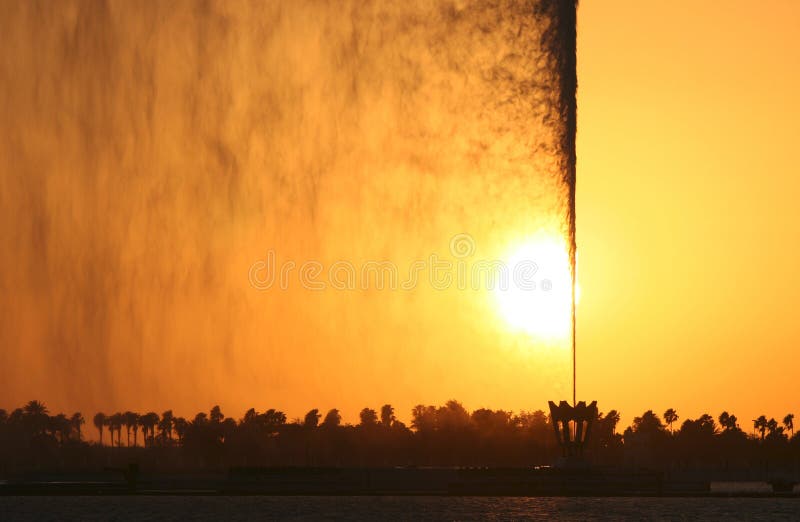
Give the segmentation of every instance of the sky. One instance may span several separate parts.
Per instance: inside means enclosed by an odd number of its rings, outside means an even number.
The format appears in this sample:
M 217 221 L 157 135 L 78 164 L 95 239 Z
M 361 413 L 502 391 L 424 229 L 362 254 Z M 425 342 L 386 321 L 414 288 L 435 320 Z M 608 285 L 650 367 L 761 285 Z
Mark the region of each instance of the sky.
M 479 2 L 446 2 L 435 12 L 423 0 L 382 8 L 353 1 L 334 6 L 302 1 L 285 4 L 175 2 L 134 9 L 127 3 L 10 4 L 0 27 L 9 41 L 0 55 L 2 133 L 0 137 L 0 291 L 0 396 L 6 409 L 37 397 L 56 411 L 173 411 L 188 416 L 217 404 L 235 418 L 249 408 L 279 408 L 292 419 L 313 408 L 340 408 L 345 421 L 355 422 L 361 408 L 393 404 L 404 421 L 414 405 L 459 400 L 469 409 L 546 410 L 546 401 L 570 398 L 569 286 L 563 230 L 565 188 L 558 167 L 558 137 L 563 130 L 551 113 L 553 79 L 534 47 L 541 30 L 521 9 L 501 17 Z M 728 409 L 742 420 L 799 412 L 796 351 L 800 330 L 792 309 L 797 289 L 800 178 L 794 153 L 800 133 L 799 6 L 794 2 L 628 2 L 583 0 L 578 11 L 577 241 L 578 245 L 578 400 L 597 400 L 601 411 L 618 409 L 625 424 L 645 410 L 675 408 L 683 419 Z M 314 290 L 301 282 L 299 266 L 308 260 L 327 269 L 344 260 L 360 272 L 366 262 L 388 260 L 397 265 L 402 283 L 415 260 L 455 262 L 533 259 L 537 291 L 526 296 L 480 288 L 438 287 L 424 276 L 411 289 Z M 267 285 L 266 266 L 294 263 L 285 289 Z
M 578 164 L 577 219 L 581 300 L 579 311 L 579 394 L 619 408 L 627 417 L 651 407 L 660 412 L 672 406 L 685 418 L 726 409 L 739 415 L 743 427 L 760 414 L 777 417 L 800 409 L 800 324 L 796 317 L 800 222 L 797 206 L 800 184 L 796 145 L 800 139 L 800 41 L 794 28 L 800 24 L 800 5 L 790 1 L 744 2 L 584 2 L 579 9 L 578 54 Z

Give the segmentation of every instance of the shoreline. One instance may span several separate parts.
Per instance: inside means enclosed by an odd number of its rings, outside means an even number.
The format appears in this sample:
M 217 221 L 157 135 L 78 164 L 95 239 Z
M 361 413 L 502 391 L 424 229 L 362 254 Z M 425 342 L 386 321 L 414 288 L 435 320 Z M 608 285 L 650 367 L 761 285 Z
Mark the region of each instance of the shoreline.
M 767 480 L 713 480 L 712 473 L 677 476 L 658 471 L 590 467 L 585 469 L 473 468 L 234 468 L 226 472 L 188 473 L 145 473 L 117 470 L 89 473 L 30 473 L 0 481 L 0 496 L 113 496 L 117 495 L 174 496 L 401 496 L 512 497 L 699 497 L 740 498 L 800 498 L 800 482 L 797 477 L 785 475 Z

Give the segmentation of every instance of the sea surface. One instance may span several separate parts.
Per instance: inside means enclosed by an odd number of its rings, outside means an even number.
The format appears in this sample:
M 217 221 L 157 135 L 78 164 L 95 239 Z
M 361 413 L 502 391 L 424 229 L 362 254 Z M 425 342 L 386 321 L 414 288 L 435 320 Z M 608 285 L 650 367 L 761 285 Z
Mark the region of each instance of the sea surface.
M 339 496 L 335 497 L 219 496 L 8 496 L 0 498 L 0 521 L 51 520 L 165 521 L 312 520 L 601 520 L 800 520 L 800 498 L 603 498 L 437 497 L 379 497 Z

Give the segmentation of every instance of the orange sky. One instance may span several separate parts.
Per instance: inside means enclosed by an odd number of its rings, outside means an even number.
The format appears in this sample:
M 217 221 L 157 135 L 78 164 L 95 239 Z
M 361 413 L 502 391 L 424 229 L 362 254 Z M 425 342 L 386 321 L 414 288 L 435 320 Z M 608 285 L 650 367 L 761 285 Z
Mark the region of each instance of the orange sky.
M 800 410 L 800 322 L 797 317 L 800 216 L 797 205 L 800 189 L 797 145 L 800 140 L 800 37 L 800 4 L 792 1 L 669 2 L 583 1 L 579 9 L 578 235 L 582 299 L 579 315 L 579 394 L 621 408 L 626 417 L 652 406 L 660 411 L 674 406 L 684 417 L 730 409 L 746 423 L 760 413 L 775 417 Z
M 392 402 L 403 420 L 415 404 L 462 400 L 467 408 L 546 409 L 546 400 L 571 397 L 569 345 L 565 339 L 532 337 L 506 320 L 515 304 L 481 290 L 348 291 L 254 290 L 247 270 L 274 248 L 280 262 L 392 260 L 404 274 L 410 262 L 434 254 L 451 259 L 450 239 L 465 232 L 475 239 L 474 259 L 508 259 L 532 245 L 547 248 L 536 259 L 553 282 L 553 300 L 535 303 L 536 322 L 564 309 L 563 265 L 547 273 L 563 212 L 563 190 L 552 152 L 556 118 L 548 118 L 536 50 L 538 29 L 525 9 L 498 17 L 485 3 L 465 1 L 434 11 L 426 1 L 364 6 L 355 0 L 331 6 L 308 1 L 269 4 L 238 2 L 149 4 L 146 10 L 125 2 L 98 4 L 80 1 L 55 4 L 11 3 L 0 26 L 8 41 L 0 53 L 0 80 L 9 84 L 0 101 L 0 238 L 9 245 L 0 254 L 0 407 L 10 408 L 37 397 L 56 410 L 165 410 L 189 416 L 216 403 L 237 418 L 249 407 L 283 409 L 291 419 L 313 408 L 340 408 L 346 421 L 356 421 L 359 409 Z M 583 0 L 578 13 L 578 249 L 581 298 L 578 315 L 578 399 L 597 399 L 603 412 L 616 407 L 626 423 L 646 409 L 676 408 L 682 418 L 730 410 L 746 425 L 758 414 L 777 417 L 800 409 L 796 349 L 800 331 L 792 306 L 798 289 L 800 175 L 794 158 L 799 135 L 800 7 L 796 2 L 625 2 Z

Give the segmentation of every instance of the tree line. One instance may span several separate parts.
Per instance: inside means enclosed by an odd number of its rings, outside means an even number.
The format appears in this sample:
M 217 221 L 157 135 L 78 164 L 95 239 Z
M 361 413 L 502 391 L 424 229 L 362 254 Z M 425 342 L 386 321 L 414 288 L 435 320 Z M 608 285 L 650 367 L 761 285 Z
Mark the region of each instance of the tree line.
M 99 440 L 85 441 L 86 420 L 80 412 L 51 414 L 43 403 L 34 400 L 10 412 L 0 409 L 0 471 L 27 469 L 87 469 L 138 462 L 156 469 L 220 469 L 237 466 L 525 466 L 551 464 L 560 454 L 549 417 L 543 410 L 514 412 L 481 408 L 470 412 L 454 399 L 441 406 L 419 405 L 413 408 L 409 427 L 397 419 L 392 405 L 360 410 L 358 424 L 344 424 L 337 408 L 323 413 L 313 408 L 301 418 L 289 420 L 282 411 L 248 409 L 241 418 L 227 417 L 218 405 L 189 419 L 174 415 L 172 411 L 139 413 L 133 412 L 97 413 L 90 419 Z M 723 411 L 716 419 L 708 414 L 682 421 L 675 409 L 668 409 L 661 416 L 650 410 L 634 418 L 632 424 L 621 431 L 617 429 L 621 415 L 614 409 L 595 418 L 586 454 L 596 464 L 671 469 L 725 469 L 800 468 L 800 434 L 794 434 L 793 415 L 788 413 L 781 421 L 763 415 L 752 421 L 752 430 L 743 430 L 737 416 Z

